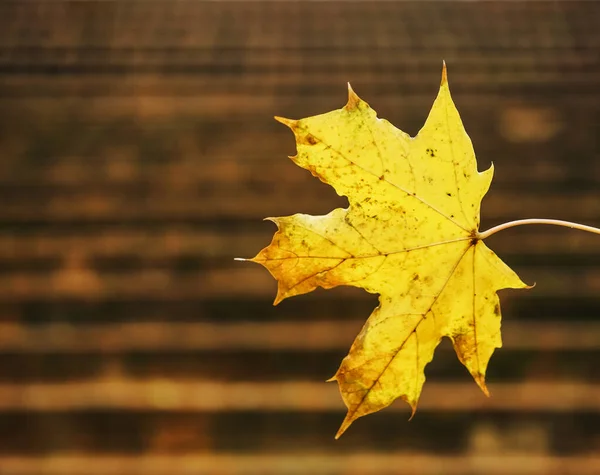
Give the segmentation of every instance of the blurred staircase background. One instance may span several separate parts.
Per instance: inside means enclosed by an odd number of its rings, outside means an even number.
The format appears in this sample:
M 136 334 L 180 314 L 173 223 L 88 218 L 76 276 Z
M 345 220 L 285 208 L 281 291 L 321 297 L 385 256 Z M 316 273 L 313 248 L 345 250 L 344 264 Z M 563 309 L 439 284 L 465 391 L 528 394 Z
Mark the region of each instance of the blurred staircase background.
M 485 398 L 444 341 L 429 367 L 419 411 L 409 424 L 409 408 L 402 403 L 356 422 L 339 441 L 332 440 L 345 412 L 336 385 L 322 382 L 334 373 L 377 298 L 355 289 L 342 288 L 294 298 L 272 308 L 276 284 L 261 266 L 232 261 L 235 256 L 250 257 L 269 243 L 275 227 L 261 218 L 302 212 L 322 215 L 346 201 L 285 157 L 294 153 L 294 136 L 271 116 L 299 118 L 339 108 L 346 102 L 346 82 L 383 117 L 414 136 L 424 122 L 438 89 L 442 58 L 448 63 L 450 86 L 483 170 L 493 161 L 497 175 L 483 205 L 482 230 L 512 218 L 551 217 L 600 226 L 600 2 L 516 1 L 464 2 L 353 2 L 48 1 L 0 2 L 0 475 L 361 474 L 600 474 L 600 237 L 574 231 L 533 226 L 509 230 L 490 238 L 489 245 L 535 289 L 502 292 L 504 348 L 494 354 L 487 378 L 492 397 Z

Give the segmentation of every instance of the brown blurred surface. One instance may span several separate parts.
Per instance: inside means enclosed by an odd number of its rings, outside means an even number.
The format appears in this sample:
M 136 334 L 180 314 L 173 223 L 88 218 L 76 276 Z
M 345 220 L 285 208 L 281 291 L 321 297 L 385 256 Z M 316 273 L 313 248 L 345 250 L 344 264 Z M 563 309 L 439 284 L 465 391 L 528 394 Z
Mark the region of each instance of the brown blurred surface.
M 0 2 L 0 475 L 167 474 L 600 474 L 600 245 L 597 236 L 546 227 L 524 227 L 493 236 L 488 244 L 535 289 L 502 293 L 505 347 L 495 353 L 487 375 L 492 398 L 484 398 L 445 341 L 430 364 L 420 410 L 409 424 L 409 410 L 402 403 L 356 422 L 339 441 L 332 440 L 345 411 L 335 385 L 322 382 L 332 375 L 377 299 L 348 287 L 297 297 L 272 308 L 276 284 L 260 266 L 232 261 L 234 256 L 251 256 L 268 243 L 275 227 L 261 220 L 266 216 L 326 212 L 346 201 L 285 158 L 294 152 L 293 136 L 271 116 L 304 117 L 341 107 L 346 101 L 346 82 L 382 116 L 414 136 L 423 123 L 437 90 L 442 58 L 447 61 L 452 92 L 483 169 L 495 162 L 495 181 L 483 204 L 482 229 L 519 217 L 551 217 L 600 226 L 600 2 L 515 1 L 467 2 L 356 2 L 44 1 Z

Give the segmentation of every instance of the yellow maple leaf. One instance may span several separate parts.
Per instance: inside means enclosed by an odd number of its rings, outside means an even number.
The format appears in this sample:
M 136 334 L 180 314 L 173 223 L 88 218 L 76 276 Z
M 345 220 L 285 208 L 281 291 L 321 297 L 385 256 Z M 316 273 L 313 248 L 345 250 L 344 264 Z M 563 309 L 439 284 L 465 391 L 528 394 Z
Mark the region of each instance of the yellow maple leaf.
M 279 227 L 271 243 L 251 260 L 266 267 L 279 283 L 275 305 L 285 298 L 309 292 L 317 287 L 330 288 L 340 285 L 351 285 L 379 294 L 379 305 L 370 316 L 332 379 L 337 381 L 348 412 L 337 434 L 336 439 L 358 418 L 386 407 L 398 398 L 406 400 L 414 414 L 425 379 L 424 371 L 442 337 L 449 337 L 459 358 L 486 395 L 485 372 L 492 353 L 501 346 L 499 301 L 496 291 L 505 288 L 526 288 L 526 284 L 484 244 L 479 233 L 480 203 L 491 182 L 493 167 L 479 174 L 473 148 L 450 94 L 444 65 L 439 92 L 424 126 L 414 139 L 381 118 L 349 88 L 349 100 L 342 109 L 300 120 L 276 118 L 294 131 L 298 155 L 289 158 L 349 199 L 349 209 L 336 209 L 324 216 L 298 215 L 270 219 Z

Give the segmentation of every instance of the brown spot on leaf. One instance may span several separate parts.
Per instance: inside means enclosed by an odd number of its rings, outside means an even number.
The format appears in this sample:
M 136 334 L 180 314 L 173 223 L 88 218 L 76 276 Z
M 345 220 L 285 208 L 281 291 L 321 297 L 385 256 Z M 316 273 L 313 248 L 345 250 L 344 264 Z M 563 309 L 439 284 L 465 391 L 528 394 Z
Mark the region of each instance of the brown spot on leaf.
M 308 145 L 315 145 L 319 142 L 318 139 L 311 134 L 310 133 L 302 137 L 298 137 L 298 142 L 299 144 Z

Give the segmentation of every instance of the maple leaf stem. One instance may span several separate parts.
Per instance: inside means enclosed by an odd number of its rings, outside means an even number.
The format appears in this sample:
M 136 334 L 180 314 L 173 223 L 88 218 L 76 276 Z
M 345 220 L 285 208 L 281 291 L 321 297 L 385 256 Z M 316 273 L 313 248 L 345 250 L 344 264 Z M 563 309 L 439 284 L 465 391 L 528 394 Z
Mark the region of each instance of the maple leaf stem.
M 491 228 L 486 231 L 477 234 L 477 238 L 481 240 L 485 239 L 494 234 L 505 229 L 523 225 L 536 224 L 551 225 L 560 226 L 592 233 L 600 235 L 600 228 L 585 225 L 561 220 L 549 219 L 532 218 L 530 219 L 526 219 L 511 221 Z

